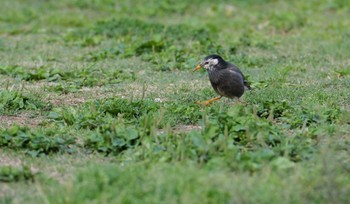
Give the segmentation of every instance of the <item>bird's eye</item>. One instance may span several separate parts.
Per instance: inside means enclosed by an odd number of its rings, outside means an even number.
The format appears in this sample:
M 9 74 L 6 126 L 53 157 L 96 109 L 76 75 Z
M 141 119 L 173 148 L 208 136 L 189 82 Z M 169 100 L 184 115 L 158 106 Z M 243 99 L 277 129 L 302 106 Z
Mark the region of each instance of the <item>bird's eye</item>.
M 210 63 L 208 62 L 207 60 L 204 64 L 206 65 Z

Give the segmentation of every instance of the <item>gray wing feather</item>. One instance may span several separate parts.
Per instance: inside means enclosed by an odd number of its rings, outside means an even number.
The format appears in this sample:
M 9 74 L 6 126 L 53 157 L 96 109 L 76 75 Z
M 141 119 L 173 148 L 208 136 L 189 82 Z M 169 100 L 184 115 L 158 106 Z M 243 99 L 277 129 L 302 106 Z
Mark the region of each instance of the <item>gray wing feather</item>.
M 244 85 L 245 86 L 245 90 L 251 90 L 250 83 L 248 82 L 243 74 L 239 68 L 235 65 L 230 63 L 229 65 L 229 69 L 230 69 L 238 73 L 242 76 Z

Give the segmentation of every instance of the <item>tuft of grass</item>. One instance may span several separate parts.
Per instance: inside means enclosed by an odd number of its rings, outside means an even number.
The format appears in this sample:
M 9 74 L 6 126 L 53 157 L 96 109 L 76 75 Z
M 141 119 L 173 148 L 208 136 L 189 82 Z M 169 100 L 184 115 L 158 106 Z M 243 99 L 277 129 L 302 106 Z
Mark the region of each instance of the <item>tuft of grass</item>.
M 16 182 L 29 181 L 34 182 L 35 175 L 28 166 L 23 166 L 20 168 L 9 166 L 3 166 L 1 167 L 0 168 L 0 182 L 9 182 L 7 183 Z
M 0 141 L 0 147 L 7 147 L 16 150 L 25 150 L 26 153 L 34 157 L 42 155 L 47 155 L 59 152 L 64 153 L 74 152 L 74 148 L 75 140 L 71 137 L 67 136 L 64 131 L 58 131 L 57 129 L 45 128 L 40 128 L 32 130 L 27 127 L 20 127 L 15 125 L 11 127 L 6 129 L 0 129 L 1 134 Z
M 44 80 L 48 82 L 58 82 L 58 84 L 52 85 L 47 87 L 48 90 L 58 92 L 64 93 L 75 92 L 83 87 L 103 86 L 109 84 L 117 84 L 126 81 L 133 81 L 136 79 L 134 71 L 130 71 L 116 68 L 109 69 L 102 69 L 93 65 L 87 67 L 77 68 L 73 68 L 70 70 L 66 70 L 64 71 L 59 68 L 54 68 L 42 66 L 34 68 L 30 68 L 14 65 L 12 66 L 0 66 L 0 72 L 1 74 L 27 81 L 37 81 Z
M 7 75 L 12 77 L 17 78 L 28 81 L 35 81 L 49 78 L 50 77 L 50 73 L 48 69 L 46 67 L 42 66 L 39 67 L 34 69 L 35 68 L 26 68 L 21 66 L 15 65 L 11 66 L 1 66 L 0 69 L 0 74 Z
M 25 94 L 21 92 L 17 91 L 13 91 L 3 90 L 5 91 L 0 91 L 0 113 L 3 114 L 13 114 L 19 111 L 26 110 L 50 110 L 52 106 L 49 104 L 42 101 L 38 98 L 31 95 Z

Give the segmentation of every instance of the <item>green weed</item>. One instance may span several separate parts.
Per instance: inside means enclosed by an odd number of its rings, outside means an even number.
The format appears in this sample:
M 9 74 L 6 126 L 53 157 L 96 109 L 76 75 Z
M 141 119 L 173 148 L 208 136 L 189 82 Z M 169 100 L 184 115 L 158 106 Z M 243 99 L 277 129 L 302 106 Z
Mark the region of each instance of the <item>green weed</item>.
M 0 73 L 6 75 L 28 81 L 36 81 L 45 80 L 49 82 L 62 82 L 59 84 L 48 87 L 49 90 L 62 92 L 64 93 L 71 92 L 85 86 L 89 87 L 94 86 L 100 86 L 108 84 L 113 84 L 122 82 L 130 80 L 131 81 L 135 80 L 135 75 L 132 71 L 128 71 L 120 69 L 101 69 L 93 65 L 89 67 L 76 68 L 75 67 L 70 70 L 62 70 L 57 68 L 53 68 L 42 66 L 35 68 L 28 68 L 15 65 L 13 66 L 4 66 L 0 67 Z
M 15 65 L 11 66 L 1 66 L 0 69 L 0 73 L 4 75 L 7 75 L 12 77 L 17 78 L 28 81 L 35 81 L 49 78 L 49 77 L 53 75 L 49 73 L 51 72 L 46 68 L 47 67 L 41 66 L 37 68 L 27 68 L 20 66 Z
M 5 90 L 7 91 L 0 91 L 0 113 L 3 114 L 13 114 L 19 111 L 26 110 L 39 110 L 41 111 L 46 110 L 46 111 L 50 110 L 52 106 L 48 103 L 46 103 L 42 101 L 38 98 L 31 95 L 25 94 L 21 92 L 17 91 L 9 91 Z
M 0 129 L 1 134 L 0 141 L 0 147 L 7 147 L 16 150 L 24 150 L 30 155 L 34 157 L 39 156 L 43 154 L 46 155 L 59 152 L 74 152 L 74 147 L 69 145 L 74 145 L 75 142 L 73 138 L 69 138 L 64 131 L 58 131 L 55 129 L 49 129 L 40 128 L 32 130 L 26 127 L 20 127 L 16 125 L 6 129 Z
M 2 166 L 4 167 L 0 167 L 0 182 L 14 182 L 29 181 L 33 182 L 35 177 L 35 174 L 31 171 L 30 167 L 26 166 L 22 166 L 21 168 L 18 168 L 10 166 Z

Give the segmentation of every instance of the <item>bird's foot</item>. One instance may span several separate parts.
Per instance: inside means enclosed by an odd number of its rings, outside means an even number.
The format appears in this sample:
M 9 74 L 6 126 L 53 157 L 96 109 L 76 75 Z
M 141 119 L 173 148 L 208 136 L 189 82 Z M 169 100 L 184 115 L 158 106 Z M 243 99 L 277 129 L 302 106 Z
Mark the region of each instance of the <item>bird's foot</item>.
M 205 101 L 201 102 L 195 102 L 198 104 L 207 106 L 211 105 L 212 102 L 218 100 L 219 100 L 223 97 L 221 96 Z

